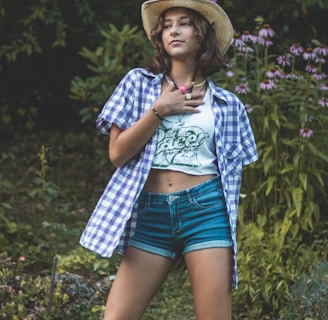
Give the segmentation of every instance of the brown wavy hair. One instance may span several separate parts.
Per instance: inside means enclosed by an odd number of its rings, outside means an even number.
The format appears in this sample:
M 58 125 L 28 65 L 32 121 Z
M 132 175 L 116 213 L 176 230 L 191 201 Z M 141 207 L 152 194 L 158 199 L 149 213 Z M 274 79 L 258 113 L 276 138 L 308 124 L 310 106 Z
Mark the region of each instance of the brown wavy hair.
M 214 30 L 207 20 L 200 14 L 193 10 L 185 8 L 190 15 L 191 23 L 194 27 L 196 31 L 196 37 L 199 42 L 199 50 L 196 56 L 197 65 L 196 67 L 204 76 L 208 76 L 220 70 L 220 69 L 227 61 L 220 52 L 220 51 Z M 162 32 L 166 10 L 161 14 L 157 23 L 153 27 L 150 34 L 150 40 L 154 51 L 152 60 L 146 68 L 155 74 L 162 73 L 170 74 L 171 70 L 171 58 L 165 50 L 162 40 Z

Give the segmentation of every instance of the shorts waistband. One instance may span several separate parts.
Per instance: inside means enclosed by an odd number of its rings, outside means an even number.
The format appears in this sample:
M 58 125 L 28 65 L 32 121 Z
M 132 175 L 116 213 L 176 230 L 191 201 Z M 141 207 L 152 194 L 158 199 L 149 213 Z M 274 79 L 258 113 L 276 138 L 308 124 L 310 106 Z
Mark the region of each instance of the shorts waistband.
M 199 184 L 187 189 L 172 193 L 167 194 L 161 193 L 154 193 L 144 190 L 141 191 L 140 197 L 148 201 L 154 201 L 158 202 L 170 200 L 171 201 L 179 201 L 179 200 L 183 201 L 186 197 L 195 196 L 198 194 L 202 193 L 202 194 L 214 189 L 221 189 L 222 187 L 220 176 L 216 176 Z

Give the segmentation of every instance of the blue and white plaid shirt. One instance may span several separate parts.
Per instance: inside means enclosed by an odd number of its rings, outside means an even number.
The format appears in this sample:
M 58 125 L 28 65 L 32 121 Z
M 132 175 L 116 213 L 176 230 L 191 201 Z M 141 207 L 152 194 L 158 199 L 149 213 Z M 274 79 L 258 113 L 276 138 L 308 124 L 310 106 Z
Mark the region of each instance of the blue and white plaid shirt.
M 111 257 L 113 252 L 124 253 L 127 248 L 130 238 L 134 231 L 136 223 L 136 202 L 150 171 L 157 143 L 157 134 L 154 134 L 141 152 L 123 166 L 117 169 L 112 176 L 97 204 L 80 239 L 80 244 L 104 257 Z M 249 164 L 257 160 L 256 146 L 250 124 L 244 107 L 240 100 L 232 93 L 216 86 L 212 81 L 208 79 L 209 88 L 211 93 L 211 103 L 214 116 L 217 160 L 228 211 L 234 250 L 234 273 L 233 277 L 234 283 L 237 287 L 237 271 L 236 256 L 237 252 L 236 231 L 238 208 L 242 171 L 242 166 Z M 138 68 L 130 71 L 121 81 L 99 115 L 96 124 L 101 133 L 108 135 L 112 124 L 116 125 L 122 130 L 131 127 L 150 107 L 160 95 L 163 74 L 156 75 L 144 69 Z

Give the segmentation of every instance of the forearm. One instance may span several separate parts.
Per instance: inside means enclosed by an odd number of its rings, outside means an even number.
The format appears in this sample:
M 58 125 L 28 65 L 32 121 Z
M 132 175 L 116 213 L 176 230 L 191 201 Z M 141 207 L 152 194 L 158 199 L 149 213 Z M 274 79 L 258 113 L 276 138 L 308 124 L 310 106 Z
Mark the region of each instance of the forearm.
M 153 135 L 160 124 L 161 120 L 152 110 L 148 110 L 134 125 L 127 129 L 122 131 L 116 127 L 115 129 L 113 128 L 110 136 L 109 153 L 109 157 L 111 161 L 116 167 L 120 167 L 124 164 L 131 159 L 141 151 L 149 140 Z

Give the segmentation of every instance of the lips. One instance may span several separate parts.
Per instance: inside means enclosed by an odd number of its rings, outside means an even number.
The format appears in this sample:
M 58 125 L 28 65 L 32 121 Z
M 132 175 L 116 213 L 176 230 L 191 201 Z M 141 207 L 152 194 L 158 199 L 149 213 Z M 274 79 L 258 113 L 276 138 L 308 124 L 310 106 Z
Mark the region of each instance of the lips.
M 169 44 L 171 45 L 180 44 L 184 41 L 176 40 L 172 40 Z

